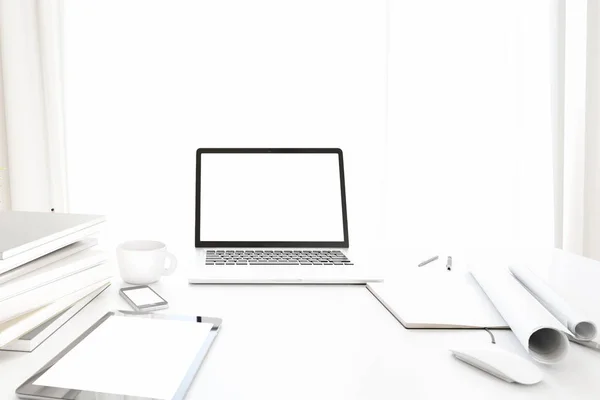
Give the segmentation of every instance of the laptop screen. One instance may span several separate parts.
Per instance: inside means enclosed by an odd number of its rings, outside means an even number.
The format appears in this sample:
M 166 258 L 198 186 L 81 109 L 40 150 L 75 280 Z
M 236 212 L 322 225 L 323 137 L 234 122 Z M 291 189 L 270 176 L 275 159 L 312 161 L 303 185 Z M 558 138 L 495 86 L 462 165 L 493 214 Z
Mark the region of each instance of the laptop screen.
M 262 151 L 253 149 L 248 152 L 227 152 L 211 150 L 198 150 L 197 193 L 197 212 L 196 235 L 198 247 L 226 245 L 239 246 L 342 246 L 347 244 L 342 156 L 341 151 L 319 152 L 299 152 L 302 150 L 286 150 L 291 152 L 282 152 L 276 149 Z

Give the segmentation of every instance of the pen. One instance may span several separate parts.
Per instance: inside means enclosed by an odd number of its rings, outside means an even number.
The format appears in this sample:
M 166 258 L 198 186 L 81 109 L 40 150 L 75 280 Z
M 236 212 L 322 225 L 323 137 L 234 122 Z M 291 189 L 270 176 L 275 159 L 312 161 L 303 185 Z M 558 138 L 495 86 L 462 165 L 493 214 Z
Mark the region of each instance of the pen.
M 452 267 L 452 257 L 450 256 L 448 256 L 447 260 L 447 264 L 446 266 L 448 271 L 450 271 Z
M 418 264 L 418 267 L 421 267 L 426 265 L 438 259 L 440 257 L 436 255 L 437 256 L 431 257 L 431 258 L 424 261 Z

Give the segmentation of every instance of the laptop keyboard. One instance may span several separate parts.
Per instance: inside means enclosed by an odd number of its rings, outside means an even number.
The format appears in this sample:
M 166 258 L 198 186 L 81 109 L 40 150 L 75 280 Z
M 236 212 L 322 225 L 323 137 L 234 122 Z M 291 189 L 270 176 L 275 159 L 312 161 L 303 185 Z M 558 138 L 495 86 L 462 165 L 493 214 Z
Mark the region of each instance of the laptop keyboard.
M 354 265 L 340 250 L 207 250 L 205 265 L 341 265 Z

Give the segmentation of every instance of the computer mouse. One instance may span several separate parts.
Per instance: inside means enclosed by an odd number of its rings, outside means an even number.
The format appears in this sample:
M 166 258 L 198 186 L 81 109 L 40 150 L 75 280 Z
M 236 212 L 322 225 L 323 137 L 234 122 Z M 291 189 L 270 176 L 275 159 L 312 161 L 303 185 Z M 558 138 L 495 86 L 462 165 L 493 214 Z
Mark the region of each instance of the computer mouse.
M 452 354 L 458 359 L 501 379 L 508 382 L 514 382 L 526 385 L 532 385 L 538 383 L 544 378 L 539 368 L 529 361 L 510 352 L 496 348 L 463 348 L 461 349 L 451 349 Z

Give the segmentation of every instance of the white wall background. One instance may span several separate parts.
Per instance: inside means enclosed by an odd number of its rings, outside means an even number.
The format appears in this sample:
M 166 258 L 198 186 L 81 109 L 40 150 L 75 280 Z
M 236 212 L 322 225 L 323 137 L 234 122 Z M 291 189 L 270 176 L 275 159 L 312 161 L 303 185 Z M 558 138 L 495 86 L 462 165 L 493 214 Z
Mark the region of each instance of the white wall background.
M 178 234 L 193 243 L 195 149 L 199 147 L 340 147 L 345 150 L 351 231 L 351 243 L 369 242 L 381 231 L 382 151 L 385 123 L 385 0 L 321 0 L 283 1 L 275 0 L 176 1 L 152 0 L 104 1 L 80 0 L 65 4 L 66 110 L 71 211 L 107 213 L 116 238 L 147 237 L 168 238 Z
M 346 160 L 351 244 L 360 246 L 377 244 L 383 239 L 404 246 L 456 246 L 551 245 L 553 239 L 549 69 L 549 6 L 546 1 L 407 0 L 224 0 L 219 2 L 146 0 L 108 1 L 77 0 L 65 5 L 66 111 L 71 212 L 108 213 L 114 240 L 135 237 L 159 238 L 181 237 L 193 244 L 194 150 L 199 147 L 278 147 L 295 146 L 344 148 Z

